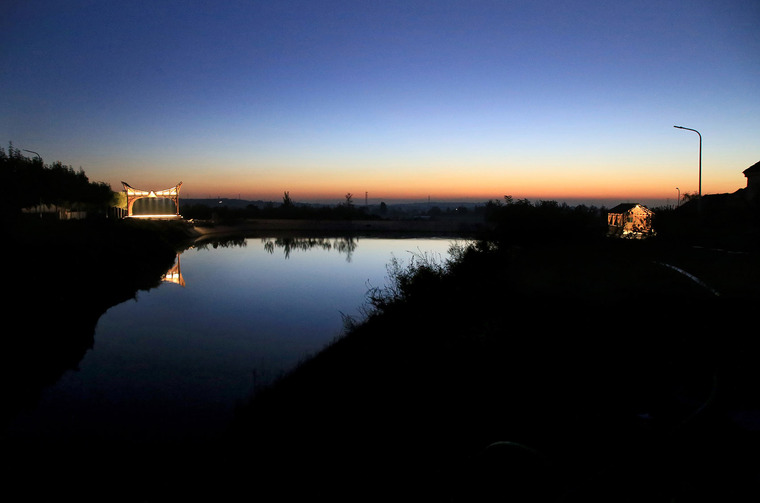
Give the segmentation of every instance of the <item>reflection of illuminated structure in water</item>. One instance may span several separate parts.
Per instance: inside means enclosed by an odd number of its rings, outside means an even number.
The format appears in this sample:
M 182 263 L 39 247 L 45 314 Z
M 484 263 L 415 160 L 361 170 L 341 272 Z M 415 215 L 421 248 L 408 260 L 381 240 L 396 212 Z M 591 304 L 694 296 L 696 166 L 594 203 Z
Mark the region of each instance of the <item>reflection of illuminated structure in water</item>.
M 155 191 L 149 191 L 136 189 L 130 186 L 126 183 L 122 181 L 127 198 L 127 217 L 152 218 L 179 218 L 179 193 L 182 182 L 171 188 Z M 133 215 L 133 206 L 136 201 L 143 198 L 165 198 L 170 199 L 175 203 L 176 215 Z
M 165 273 L 162 278 L 162 281 L 173 283 L 185 287 L 185 282 L 184 278 L 181 273 L 180 262 L 180 256 L 181 255 L 177 254 L 177 258 L 174 266 Z
M 352 237 L 331 239 L 325 238 L 303 238 L 285 237 L 272 240 L 267 238 L 262 239 L 266 252 L 273 253 L 275 247 L 280 247 L 284 249 L 285 258 L 289 258 L 291 251 L 295 250 L 299 250 L 303 251 L 315 248 L 320 248 L 324 250 L 336 249 L 340 253 L 346 253 L 348 262 L 351 261 L 352 255 L 358 245 L 357 239 Z

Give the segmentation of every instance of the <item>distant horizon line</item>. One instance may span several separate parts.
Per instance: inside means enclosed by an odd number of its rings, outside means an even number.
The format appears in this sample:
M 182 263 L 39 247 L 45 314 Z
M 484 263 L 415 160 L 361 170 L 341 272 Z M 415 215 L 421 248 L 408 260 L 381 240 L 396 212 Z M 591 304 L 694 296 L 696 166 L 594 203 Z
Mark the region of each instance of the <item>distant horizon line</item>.
M 610 204 L 632 203 L 649 204 L 655 203 L 659 205 L 675 204 L 677 198 L 651 197 L 636 198 L 626 197 L 576 197 L 554 198 L 532 197 L 516 197 L 512 200 L 528 200 L 532 202 L 549 201 L 571 205 L 581 205 L 604 206 Z M 461 197 L 419 198 L 402 197 L 394 198 L 374 198 L 354 197 L 352 202 L 355 206 L 387 204 L 455 204 L 459 203 L 468 204 L 485 204 L 491 201 L 505 201 L 505 196 L 498 198 Z M 272 203 L 281 202 L 280 198 L 269 199 L 262 197 L 253 198 L 249 196 L 208 196 L 180 195 L 180 200 L 210 200 L 256 202 Z M 342 204 L 345 199 L 337 198 L 315 198 L 295 199 L 294 204 L 310 204 L 333 205 Z

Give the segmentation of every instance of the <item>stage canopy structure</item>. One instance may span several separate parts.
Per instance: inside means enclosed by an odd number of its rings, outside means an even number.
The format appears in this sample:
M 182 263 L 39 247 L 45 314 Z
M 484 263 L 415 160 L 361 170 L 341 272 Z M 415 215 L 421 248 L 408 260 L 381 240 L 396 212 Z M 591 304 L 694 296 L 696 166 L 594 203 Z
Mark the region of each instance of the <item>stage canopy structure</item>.
M 175 186 L 167 189 L 159 190 L 142 190 L 133 188 L 128 184 L 122 181 L 123 186 L 127 197 L 127 217 L 134 217 L 139 216 L 133 214 L 133 206 L 136 201 L 143 198 L 163 198 L 170 199 L 174 202 L 176 213 L 171 217 L 179 218 L 179 195 L 182 182 L 180 182 Z M 138 215 L 143 218 L 166 218 L 170 215 Z

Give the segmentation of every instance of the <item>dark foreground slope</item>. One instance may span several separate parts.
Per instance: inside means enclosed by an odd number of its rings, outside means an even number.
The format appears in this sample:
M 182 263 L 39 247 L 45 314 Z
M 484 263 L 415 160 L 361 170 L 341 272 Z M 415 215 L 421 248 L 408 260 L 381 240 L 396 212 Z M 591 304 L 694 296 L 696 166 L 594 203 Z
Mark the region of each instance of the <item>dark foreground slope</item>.
M 49 446 L 39 445 L 1 446 L 11 466 L 3 472 L 3 486 L 36 501 L 56 501 L 64 496 L 82 501 L 478 501 L 488 495 L 511 501 L 755 501 L 758 469 L 758 378 L 751 321 L 759 298 L 760 267 L 755 248 L 691 247 L 679 240 L 613 241 L 596 239 L 513 245 L 485 242 L 446 265 L 421 260 L 414 269 L 397 271 L 395 284 L 373 296 L 373 311 L 342 338 L 255 397 L 220 443 L 105 444 Z M 85 237 L 70 228 L 58 243 L 68 251 L 45 262 L 57 242 L 48 235 L 42 247 L 27 243 L 24 256 L 16 256 L 13 282 L 23 290 L 8 312 L 26 321 L 6 346 L 6 369 L 13 363 L 35 376 L 35 349 L 62 337 L 83 343 L 74 359 L 62 359 L 63 366 L 75 364 L 92 341 L 92 327 L 67 326 L 66 309 L 93 309 L 93 320 L 114 301 L 108 283 L 125 283 L 120 295 L 149 287 L 172 261 L 174 250 L 153 233 L 103 227 L 88 248 Z M 47 284 L 24 284 L 27 268 L 56 266 Z M 43 290 L 51 309 L 21 314 Z M 6 398 L 19 391 L 18 373 L 8 372 Z
M 54 436 L 49 432 L 17 438 L 7 434 L 6 427 L 23 411 L 34 408 L 48 387 L 57 382 L 64 373 L 77 367 L 93 345 L 96 325 L 101 315 L 111 307 L 134 297 L 138 291 L 159 286 L 162 276 L 174 263 L 179 246 L 187 239 L 186 230 L 148 222 L 110 221 L 61 221 L 29 220 L 4 229 L 7 240 L 5 254 L 2 353 L 0 365 L 0 448 L 5 462 L 0 477 L 0 496 L 6 501 L 57 501 L 63 499 L 86 501 L 136 501 L 135 494 L 144 495 L 146 461 L 156 458 L 155 446 L 134 446 L 95 437 L 87 441 L 78 438 L 51 440 Z M 73 410 L 69 421 L 75 425 L 78 419 Z
M 412 274 L 402 273 L 394 291 L 376 298 L 377 313 L 340 340 L 256 398 L 242 414 L 225 453 L 221 454 L 227 483 L 208 488 L 215 493 L 242 485 L 263 501 L 326 497 L 333 501 L 479 501 L 486 496 L 523 501 L 752 501 L 758 463 L 749 456 L 757 449 L 758 374 L 753 362 L 751 334 L 743 328 L 756 296 L 738 287 L 742 295 L 720 295 L 662 263 L 674 251 L 642 243 L 596 242 L 590 245 L 542 246 L 467 252 L 462 260 L 440 269 L 423 264 Z M 757 279 L 757 270 L 744 272 Z
M 161 276 L 174 263 L 180 238 L 172 237 L 167 228 L 150 228 L 148 223 L 101 221 L 46 221 L 30 219 L 6 231 L 5 268 L 3 276 L 5 281 L 4 320 L 2 375 L 3 405 L 2 422 L 19 407 L 35 402 L 38 394 L 44 387 L 56 381 L 65 370 L 76 367 L 84 354 L 92 345 L 95 326 L 100 316 L 112 306 L 134 297 L 138 290 L 151 288 L 160 284 Z

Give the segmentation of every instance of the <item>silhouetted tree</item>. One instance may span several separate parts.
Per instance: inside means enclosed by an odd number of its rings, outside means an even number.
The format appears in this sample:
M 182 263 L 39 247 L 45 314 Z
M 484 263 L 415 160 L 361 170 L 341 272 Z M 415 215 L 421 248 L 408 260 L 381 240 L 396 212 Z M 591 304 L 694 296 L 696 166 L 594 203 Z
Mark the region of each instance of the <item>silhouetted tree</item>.
M 0 147 L 0 182 L 7 190 L 7 196 L 2 198 L 2 212 L 5 217 L 20 213 L 21 209 L 41 204 L 50 204 L 81 209 L 104 209 L 114 202 L 114 194 L 109 185 L 102 182 L 90 182 L 81 167 L 78 171 L 57 161 L 46 166 L 39 157 L 32 159 L 25 157 L 11 142 L 7 152 Z
M 540 201 L 535 204 L 526 199 L 515 200 L 510 196 L 505 196 L 505 202 L 489 201 L 486 206 L 486 219 L 495 226 L 494 240 L 510 243 L 519 242 L 524 243 L 566 240 L 603 236 L 604 220 L 596 209 L 583 206 L 573 208 L 564 203 L 560 204 L 556 201 Z
M 282 207 L 285 208 L 291 208 L 295 205 L 290 197 L 288 190 L 284 192 Z
M 694 192 L 692 193 L 684 193 L 682 196 L 682 203 L 684 203 L 692 200 L 696 200 L 700 197 L 698 192 Z

